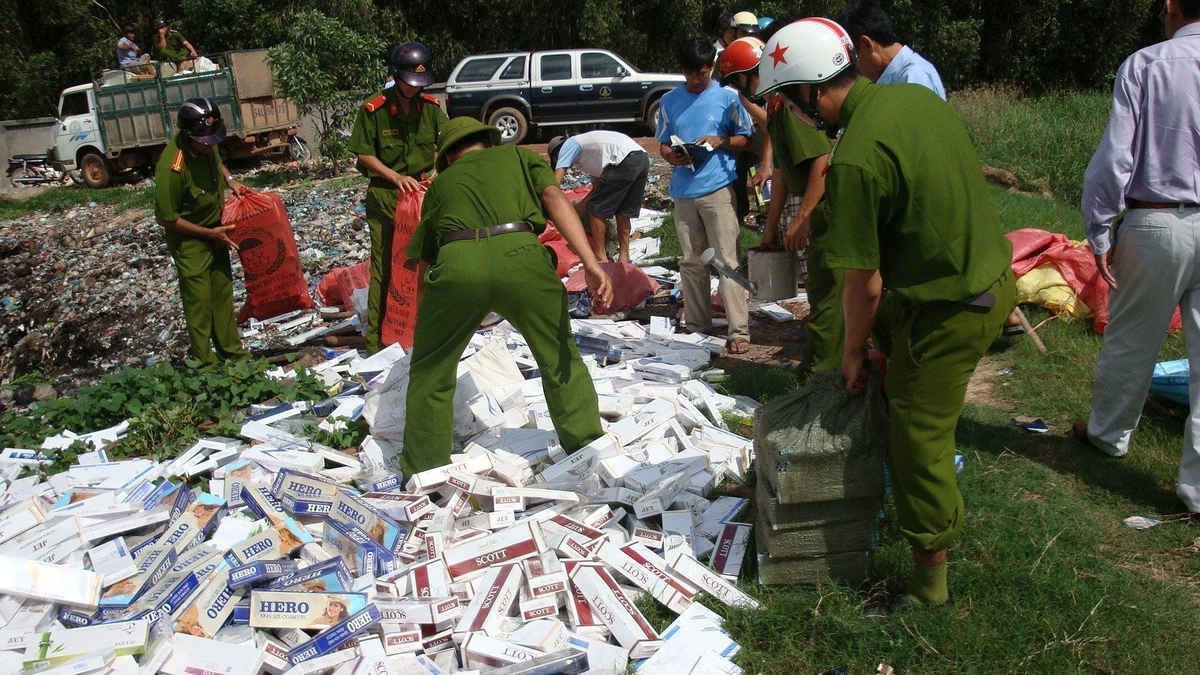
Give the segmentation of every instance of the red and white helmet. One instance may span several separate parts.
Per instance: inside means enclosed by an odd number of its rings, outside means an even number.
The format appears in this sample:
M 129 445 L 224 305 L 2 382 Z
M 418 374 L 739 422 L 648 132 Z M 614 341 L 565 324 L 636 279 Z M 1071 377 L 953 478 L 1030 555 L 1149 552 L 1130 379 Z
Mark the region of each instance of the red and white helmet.
M 757 96 L 762 96 L 785 86 L 795 84 L 821 84 L 831 80 L 849 68 L 853 68 L 855 61 L 853 42 L 846 30 L 837 23 L 828 19 L 812 17 L 796 21 L 780 29 L 765 45 L 759 70 L 760 77 Z
M 764 44 L 760 39 L 753 37 L 743 37 L 732 42 L 721 52 L 718 61 L 718 69 L 723 77 L 752 70 L 758 66 L 763 52 Z

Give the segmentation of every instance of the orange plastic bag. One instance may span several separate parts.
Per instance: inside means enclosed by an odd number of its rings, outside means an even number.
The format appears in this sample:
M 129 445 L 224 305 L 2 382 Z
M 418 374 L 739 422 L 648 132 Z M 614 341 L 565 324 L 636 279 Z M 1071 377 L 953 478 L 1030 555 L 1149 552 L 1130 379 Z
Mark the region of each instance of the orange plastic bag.
M 264 319 L 295 310 L 310 309 L 314 307 L 300 264 L 296 242 L 283 202 L 278 193 L 263 193 L 247 190 L 240 196 L 231 194 L 222 211 L 222 224 L 235 226 L 229 237 L 237 246 L 245 277 L 247 297 L 236 320 L 241 323 L 251 318 Z
M 339 306 L 346 310 L 352 309 L 351 297 L 354 290 L 369 287 L 370 279 L 370 261 L 369 259 L 352 266 L 340 267 L 332 269 L 322 278 L 317 287 L 316 291 L 323 304 L 327 306 Z
M 418 296 L 417 283 L 418 279 L 417 270 L 404 267 L 408 260 L 405 252 L 419 223 L 422 204 L 427 185 L 423 184 L 419 190 L 400 193 L 394 217 L 394 231 L 391 255 L 391 277 L 387 291 L 381 329 L 381 341 L 384 346 L 398 343 L 408 351 L 412 346 L 417 312 Z

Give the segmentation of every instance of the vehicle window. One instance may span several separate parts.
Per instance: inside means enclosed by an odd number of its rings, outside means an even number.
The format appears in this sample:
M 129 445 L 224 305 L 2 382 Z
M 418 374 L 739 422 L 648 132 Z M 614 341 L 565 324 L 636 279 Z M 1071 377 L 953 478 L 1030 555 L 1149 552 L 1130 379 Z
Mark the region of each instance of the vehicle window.
M 65 117 L 75 115 L 88 114 L 89 108 L 86 92 L 74 92 L 64 96 L 61 103 L 60 117 Z
M 524 79 L 526 59 L 525 55 L 512 59 L 500 74 L 499 79 L 504 80 Z
M 482 58 L 469 61 L 462 67 L 456 78 L 456 82 L 478 82 L 490 80 L 501 65 L 506 59 L 506 57 L 491 57 L 489 58 Z
M 571 58 L 569 54 L 556 54 L 552 55 L 545 55 L 540 57 L 540 66 L 541 78 L 544 80 L 567 80 L 571 79 Z
M 582 77 L 618 77 L 620 72 L 621 66 L 617 61 L 607 54 L 596 52 L 588 52 L 581 55 L 581 73 Z

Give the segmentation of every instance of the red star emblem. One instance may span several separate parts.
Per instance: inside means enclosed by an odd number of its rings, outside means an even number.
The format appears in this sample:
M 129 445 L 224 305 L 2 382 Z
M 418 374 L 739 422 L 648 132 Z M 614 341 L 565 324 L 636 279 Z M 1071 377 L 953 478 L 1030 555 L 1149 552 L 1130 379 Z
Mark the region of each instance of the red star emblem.
M 773 60 L 773 67 L 777 67 L 781 63 L 787 64 L 787 61 L 784 55 L 789 47 L 779 43 L 776 47 L 774 51 L 769 54 Z

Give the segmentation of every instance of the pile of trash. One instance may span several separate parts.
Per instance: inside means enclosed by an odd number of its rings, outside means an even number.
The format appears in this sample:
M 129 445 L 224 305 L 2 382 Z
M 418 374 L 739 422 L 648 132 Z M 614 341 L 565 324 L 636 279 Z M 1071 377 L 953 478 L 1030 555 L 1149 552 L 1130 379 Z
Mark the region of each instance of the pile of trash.
M 365 359 L 355 350 L 331 351 L 311 370 L 337 395 L 325 401 L 252 407 L 238 438 L 204 438 L 167 461 L 109 459 L 103 447 L 125 434 L 127 424 L 100 431 L 65 430 L 36 449 L 8 449 L 0 458 L 0 670 L 66 673 L 606 673 L 741 673 L 730 660 L 739 649 L 701 595 L 731 607 L 755 609 L 760 604 L 736 586 L 750 535 L 746 498 L 712 495 L 718 483 L 747 479 L 753 442 L 727 430 L 724 416 L 752 417 L 756 402 L 720 394 L 698 376 L 721 342 L 700 335 L 651 335 L 636 321 L 581 320 L 574 327 L 598 394 L 605 434 L 570 455 L 557 444 L 535 363 L 523 338 L 507 321 L 476 334 L 460 362 L 454 424 L 457 448 L 448 465 L 407 477 L 396 472 L 402 445 L 408 356 L 396 345 Z M 372 430 L 357 449 L 343 451 L 317 444 L 303 435 L 313 420 L 333 431 L 362 417 Z M 93 446 L 66 470 L 43 478 L 22 473 L 50 461 L 57 450 L 80 440 Z M 679 616 L 658 632 L 638 606 L 655 601 Z

